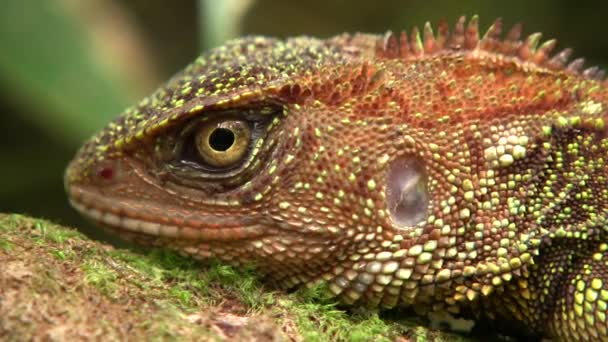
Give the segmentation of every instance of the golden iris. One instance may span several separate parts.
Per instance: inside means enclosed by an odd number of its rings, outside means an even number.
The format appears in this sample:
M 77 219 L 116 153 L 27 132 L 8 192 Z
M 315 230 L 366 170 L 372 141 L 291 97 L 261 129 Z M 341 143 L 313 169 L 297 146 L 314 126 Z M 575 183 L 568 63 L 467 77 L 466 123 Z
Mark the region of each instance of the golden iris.
M 245 121 L 237 120 L 225 120 L 210 122 L 203 125 L 196 134 L 195 141 L 198 152 L 203 160 L 210 165 L 215 167 L 222 168 L 228 167 L 240 162 L 247 152 L 251 137 L 251 130 L 249 126 Z

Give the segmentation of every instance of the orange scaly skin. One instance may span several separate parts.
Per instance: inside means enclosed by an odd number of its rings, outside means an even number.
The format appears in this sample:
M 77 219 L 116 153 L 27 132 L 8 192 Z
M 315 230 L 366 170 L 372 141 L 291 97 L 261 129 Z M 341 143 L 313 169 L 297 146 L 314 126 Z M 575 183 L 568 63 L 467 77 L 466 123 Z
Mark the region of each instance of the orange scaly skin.
M 447 24 L 441 23 L 435 35 L 427 23 L 422 34 L 344 35 L 325 40 L 302 37 L 281 41 L 257 36 L 236 40 L 205 54 L 152 95 L 124 113 L 83 146 L 66 171 L 66 189 L 74 208 L 123 237 L 143 244 L 167 246 L 197 258 L 215 257 L 237 264 L 252 264 L 274 281 L 286 287 L 323 281 L 346 303 L 388 307 L 411 305 L 429 312 L 443 311 L 513 323 L 530 335 L 563 340 L 607 340 L 608 286 L 606 228 L 608 196 L 606 159 L 608 146 L 605 124 L 608 95 L 602 73 L 595 68 L 583 70 L 581 59 L 568 63 L 569 49 L 551 56 L 554 40 L 539 45 L 538 33 L 520 41 L 521 26 L 515 26 L 503 39 L 499 20 L 480 39 L 475 16 L 468 23 L 461 17 L 450 34 Z

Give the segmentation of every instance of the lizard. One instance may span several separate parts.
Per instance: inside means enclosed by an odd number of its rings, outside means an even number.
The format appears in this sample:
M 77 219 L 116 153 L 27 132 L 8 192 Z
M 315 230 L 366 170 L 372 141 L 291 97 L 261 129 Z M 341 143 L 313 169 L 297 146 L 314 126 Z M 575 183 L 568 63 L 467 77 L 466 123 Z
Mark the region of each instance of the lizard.
M 212 257 L 237 265 L 252 265 L 271 282 L 285 288 L 323 283 L 343 304 L 385 308 L 407 306 L 429 313 L 443 312 L 511 323 L 529 336 L 575 341 L 608 339 L 607 207 L 608 203 L 606 122 L 608 91 L 603 71 L 596 67 L 585 68 L 583 59 L 570 60 L 571 48 L 555 53 L 556 40 L 541 41 L 541 33 L 523 36 L 520 23 L 504 34 L 500 18 L 481 35 L 478 16 L 462 17 L 452 27 L 444 20 L 434 29 L 428 22 L 420 29 L 384 34 L 343 34 L 324 40 L 302 36 L 283 40 L 257 36 L 233 40 L 204 54 L 145 99 L 131 107 L 81 146 L 63 176 L 69 200 L 74 209 L 113 233 L 140 244 L 167 247 L 201 260 Z

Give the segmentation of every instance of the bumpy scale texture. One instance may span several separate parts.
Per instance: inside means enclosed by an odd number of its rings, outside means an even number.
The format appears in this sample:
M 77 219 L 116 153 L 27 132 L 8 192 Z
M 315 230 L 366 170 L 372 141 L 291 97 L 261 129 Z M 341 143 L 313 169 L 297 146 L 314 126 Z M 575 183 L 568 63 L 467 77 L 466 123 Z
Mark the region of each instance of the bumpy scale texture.
M 344 35 L 325 40 L 302 37 L 284 41 L 253 36 L 232 41 L 203 55 L 152 95 L 126 111 L 82 147 L 66 171 L 66 187 L 73 206 L 111 231 L 142 244 L 167 246 L 198 258 L 216 257 L 237 264 L 253 264 L 271 280 L 285 287 L 323 282 L 346 303 L 388 307 L 407 304 L 423 311 L 459 313 L 512 322 L 531 335 L 563 340 L 608 340 L 607 207 L 608 203 L 606 118 L 608 95 L 602 72 L 595 68 L 583 69 L 582 59 L 569 62 L 570 49 L 552 55 L 554 39 L 539 45 L 540 33 L 522 39 L 519 24 L 503 36 L 500 19 L 480 38 L 477 16 L 468 21 L 461 17 L 450 32 L 446 23 L 441 23 L 435 34 L 428 23 L 422 31 L 381 36 L 364 34 Z M 228 167 L 211 166 L 196 147 L 196 131 L 235 119 L 250 130 L 244 149 Z M 229 132 L 226 146 L 242 138 Z

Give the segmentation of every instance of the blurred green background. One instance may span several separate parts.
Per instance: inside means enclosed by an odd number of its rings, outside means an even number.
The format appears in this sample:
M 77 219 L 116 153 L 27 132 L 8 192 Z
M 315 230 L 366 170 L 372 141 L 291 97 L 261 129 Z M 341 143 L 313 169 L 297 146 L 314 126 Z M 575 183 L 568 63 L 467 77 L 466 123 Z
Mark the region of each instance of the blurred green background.
M 259 34 L 282 37 L 301 35 L 327 37 L 344 32 L 358 31 L 380 33 L 390 30 L 410 29 L 412 25 L 420 25 L 429 20 L 434 23 L 443 18 L 453 23 L 460 14 L 479 14 L 483 30 L 497 17 L 502 17 L 507 27 L 518 21 L 525 22 L 525 33 L 545 32 L 545 39 L 559 38 L 559 47 L 574 46 L 576 55 L 586 57 L 589 65 L 608 66 L 608 41 L 605 30 L 607 21 L 608 2 L 555 0 L 517 1 L 428 1 L 313 0 L 301 1 L 271 0 L 211 0 L 203 1 L 129 0 L 4 0 L 0 6 L 0 125 L 0 212 L 18 212 L 51 219 L 59 223 L 88 227 L 69 207 L 63 191 L 62 176 L 64 168 L 81 143 L 127 106 L 150 92 L 162 82 L 195 58 L 199 53 L 227 39 L 246 34 Z

